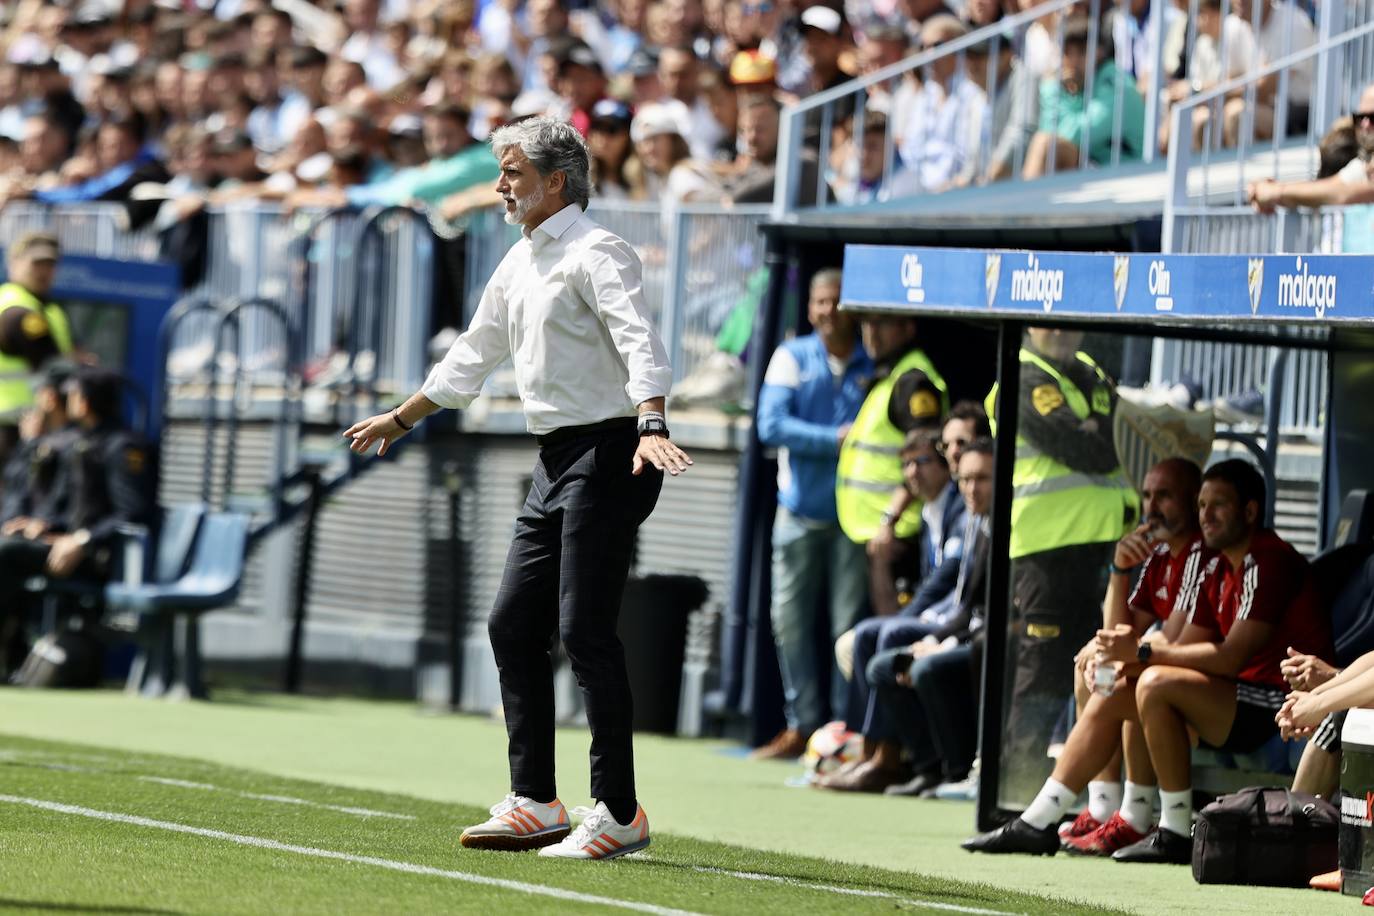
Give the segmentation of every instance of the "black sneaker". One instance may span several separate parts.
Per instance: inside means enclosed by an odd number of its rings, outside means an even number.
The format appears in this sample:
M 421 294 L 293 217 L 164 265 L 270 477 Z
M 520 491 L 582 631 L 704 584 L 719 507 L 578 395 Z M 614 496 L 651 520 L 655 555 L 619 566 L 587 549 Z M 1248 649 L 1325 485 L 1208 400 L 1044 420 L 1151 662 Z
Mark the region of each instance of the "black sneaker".
M 1193 844 L 1191 838 L 1161 827 L 1139 842 L 1122 848 L 1112 853 L 1112 859 L 1118 862 L 1191 865 Z
M 979 835 L 962 842 L 961 847 L 968 851 L 998 854 L 1007 853 L 1017 853 L 1054 856 L 1059 850 L 1061 844 L 1054 825 L 1039 831 L 1021 818 L 1016 818 L 996 829 Z
M 932 790 L 945 780 L 941 770 L 937 769 L 920 773 L 908 781 L 888 786 L 883 793 L 892 796 L 911 796 L 918 797 L 928 790 Z

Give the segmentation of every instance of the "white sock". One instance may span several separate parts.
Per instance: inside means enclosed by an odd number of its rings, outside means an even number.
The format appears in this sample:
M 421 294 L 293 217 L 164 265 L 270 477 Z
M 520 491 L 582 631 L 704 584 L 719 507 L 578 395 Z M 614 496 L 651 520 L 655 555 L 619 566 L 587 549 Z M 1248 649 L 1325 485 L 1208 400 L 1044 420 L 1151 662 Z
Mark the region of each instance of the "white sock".
M 1091 816 L 1100 823 L 1105 823 L 1115 811 L 1121 807 L 1123 796 L 1122 784 L 1118 781 L 1094 781 L 1089 782 L 1088 791 L 1088 805 Z
M 1161 808 L 1160 827 L 1185 837 L 1191 836 L 1192 816 L 1192 796 L 1191 787 L 1175 792 L 1160 790 Z
M 1078 793 L 1053 779 L 1049 779 L 1020 818 L 1038 830 L 1043 830 L 1057 822 L 1065 815 L 1076 799 Z
M 1124 797 L 1120 810 L 1121 815 L 1133 829 L 1142 834 L 1147 833 L 1153 822 L 1153 798 L 1157 792 L 1157 787 L 1152 785 L 1141 785 L 1127 780 L 1125 784 Z

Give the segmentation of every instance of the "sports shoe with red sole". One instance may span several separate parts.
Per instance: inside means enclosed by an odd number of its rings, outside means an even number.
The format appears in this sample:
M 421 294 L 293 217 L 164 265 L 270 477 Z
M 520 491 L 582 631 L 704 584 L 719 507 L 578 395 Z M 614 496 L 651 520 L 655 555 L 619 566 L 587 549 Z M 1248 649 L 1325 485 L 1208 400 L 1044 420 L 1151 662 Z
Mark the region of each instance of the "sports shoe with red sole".
M 1073 855 L 1096 856 L 1109 856 L 1117 850 L 1133 844 L 1145 838 L 1149 834 L 1139 832 L 1117 812 L 1095 830 L 1081 836 L 1064 839 L 1062 844 L 1065 852 Z
M 1058 833 L 1061 839 L 1066 839 L 1084 836 L 1101 827 L 1102 823 L 1092 816 L 1089 810 L 1085 807 L 1073 821 L 1065 824 L 1061 824 L 1058 828 Z

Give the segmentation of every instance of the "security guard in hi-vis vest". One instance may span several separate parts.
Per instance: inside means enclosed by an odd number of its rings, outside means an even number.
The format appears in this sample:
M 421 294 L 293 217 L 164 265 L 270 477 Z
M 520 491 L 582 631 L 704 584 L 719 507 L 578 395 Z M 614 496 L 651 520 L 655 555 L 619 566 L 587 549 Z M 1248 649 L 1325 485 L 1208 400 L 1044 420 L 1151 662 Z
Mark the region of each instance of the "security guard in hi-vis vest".
M 1111 429 L 1115 398 L 1113 383 L 1092 357 L 1080 351 L 1083 332 L 1031 327 L 1020 355 L 1020 398 L 1018 409 L 1009 554 L 1013 562 L 1013 604 L 1009 648 L 1016 662 L 1007 722 L 1011 753 L 1029 753 L 1042 760 L 1057 720 L 1072 694 L 1073 661 L 1076 651 L 1093 636 L 1102 623 L 1100 610 L 1115 542 L 1136 523 L 1139 497 L 1120 466 Z M 995 386 L 986 405 L 996 431 Z
M 33 404 L 34 376 L 50 358 L 72 351 L 72 339 L 66 315 L 58 305 L 45 301 L 54 283 L 60 250 L 56 237 L 47 233 L 31 232 L 18 237 L 6 250 L 8 281 L 0 286 L 0 464 L 12 452 L 18 440 L 19 419 Z
M 921 503 L 904 485 L 899 454 L 907 431 L 922 425 L 937 425 L 949 406 L 945 381 L 917 344 L 917 324 L 914 318 L 878 314 L 861 319 L 862 342 L 877 366 L 874 381 L 841 447 L 837 466 L 836 500 L 839 523 L 850 540 L 867 545 L 870 569 L 870 600 L 876 614 L 895 614 L 898 609 L 894 570 L 901 560 L 902 542 L 915 537 L 921 525 Z

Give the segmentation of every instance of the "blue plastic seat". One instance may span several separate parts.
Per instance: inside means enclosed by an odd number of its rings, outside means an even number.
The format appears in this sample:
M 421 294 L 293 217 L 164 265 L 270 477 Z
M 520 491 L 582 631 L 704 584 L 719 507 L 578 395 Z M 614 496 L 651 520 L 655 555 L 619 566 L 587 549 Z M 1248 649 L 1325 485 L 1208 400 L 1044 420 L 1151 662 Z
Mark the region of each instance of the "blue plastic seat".
M 169 581 L 157 581 L 136 585 L 115 582 L 106 589 L 106 603 L 109 610 L 139 615 L 144 642 L 143 654 L 131 670 L 128 688 L 149 696 L 170 692 L 197 697 L 204 696 L 198 641 L 198 614 L 230 605 L 236 600 L 242 579 L 248 541 L 249 519 L 244 514 L 225 512 L 206 513 L 194 530 L 185 519 L 159 539 L 169 542 L 165 556 L 160 549 L 155 578 L 181 572 Z M 184 565 L 176 563 L 179 550 L 188 543 L 189 533 L 189 559 Z

